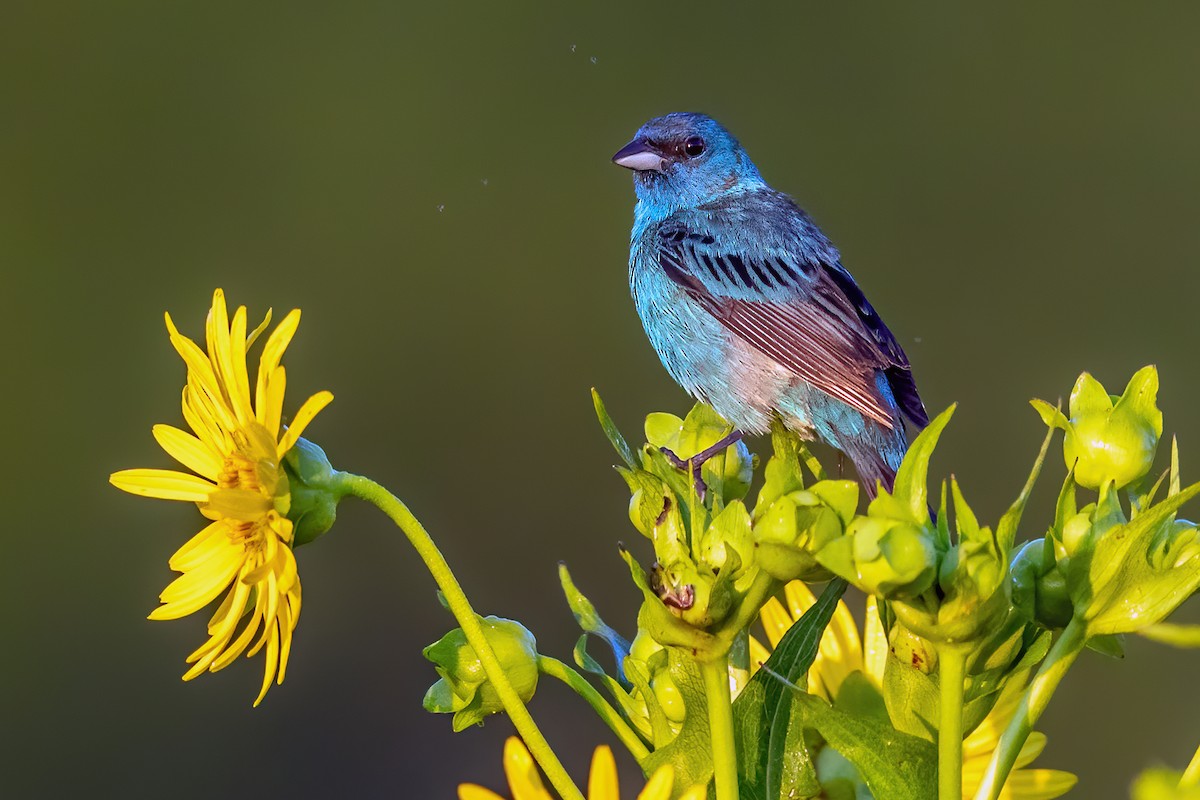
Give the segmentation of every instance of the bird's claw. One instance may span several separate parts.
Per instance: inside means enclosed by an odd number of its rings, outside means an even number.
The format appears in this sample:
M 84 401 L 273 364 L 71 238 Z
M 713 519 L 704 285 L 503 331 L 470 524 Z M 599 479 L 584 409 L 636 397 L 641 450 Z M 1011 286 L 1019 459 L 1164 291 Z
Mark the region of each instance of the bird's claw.
M 658 449 L 670 463 L 677 469 L 684 470 L 690 468 L 691 476 L 699 499 L 703 502 L 707 493 L 707 488 L 701 476 L 702 466 L 712 457 L 741 440 L 744 435 L 739 431 L 734 430 L 713 445 L 705 449 L 688 459 L 683 459 L 665 446 Z
M 701 472 L 704 461 L 696 457 L 686 460 L 681 458 L 667 447 L 660 447 L 659 450 L 669 462 L 677 469 L 686 470 L 690 467 L 691 476 L 699 499 L 703 501 L 706 495 L 707 488 L 701 476 Z

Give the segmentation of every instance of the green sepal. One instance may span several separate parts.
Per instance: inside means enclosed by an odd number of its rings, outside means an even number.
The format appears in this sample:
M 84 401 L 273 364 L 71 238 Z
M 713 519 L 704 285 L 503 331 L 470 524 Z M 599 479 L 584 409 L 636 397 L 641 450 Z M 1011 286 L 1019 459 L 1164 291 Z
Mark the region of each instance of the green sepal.
M 940 436 L 952 417 L 957 405 L 953 404 L 935 418 L 930 423 L 916 438 L 906 453 L 897 473 L 891 495 L 907 505 L 911 521 L 923 525 L 929 521 L 929 508 L 927 484 L 929 461 L 937 445 Z
M 639 461 L 631 448 L 611 418 L 597 390 L 592 388 L 591 393 L 596 414 L 605 435 L 627 468 L 634 469 L 639 466 Z
M 1088 649 L 1105 656 L 1116 659 L 1123 659 L 1125 654 L 1124 647 L 1124 637 L 1120 634 L 1091 636 L 1085 644 Z
M 293 546 L 300 546 L 310 543 L 329 531 L 335 523 L 337 506 L 345 494 L 345 490 L 338 479 L 341 473 L 333 469 L 323 449 L 314 443 L 301 437 L 285 455 L 283 461 L 284 472 L 288 480 L 290 497 L 287 515 L 293 524 Z
M 629 687 L 623 672 L 623 662 L 630 650 L 630 642 L 605 623 L 601 618 L 590 600 L 579 591 L 572 579 L 565 563 L 560 562 L 559 567 L 560 582 L 568 604 L 577 623 L 586 634 L 594 635 L 606 642 L 612 651 L 616 665 L 618 681 L 623 685 Z
M 655 750 L 670 743 L 676 735 L 652 688 L 649 669 L 646 665 L 640 664 L 633 659 L 627 659 L 625 667 L 630 680 L 638 694 L 643 698 L 646 708 L 646 717 L 641 720 L 641 724 L 646 727 L 639 730 L 649 738 Z

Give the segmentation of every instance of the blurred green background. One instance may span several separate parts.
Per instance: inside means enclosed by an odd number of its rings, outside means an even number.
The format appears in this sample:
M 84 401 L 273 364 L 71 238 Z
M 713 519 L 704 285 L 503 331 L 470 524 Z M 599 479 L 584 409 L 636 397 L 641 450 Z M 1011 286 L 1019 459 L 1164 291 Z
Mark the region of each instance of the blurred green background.
M 400 493 L 435 535 L 480 610 L 525 620 L 545 652 L 566 658 L 578 633 L 557 589 L 555 565 L 562 558 L 610 620 L 631 635 L 637 600 L 614 544 L 639 539 L 626 520 L 627 495 L 593 415 L 587 389 L 598 385 L 626 432 L 635 433 L 645 412 L 689 407 L 646 343 L 626 288 L 627 239 L 633 202 L 629 176 L 608 160 L 646 118 L 673 110 L 706 110 L 740 136 L 770 182 L 798 198 L 841 248 L 845 261 L 907 349 L 930 410 L 962 402 L 936 466 L 957 474 L 980 514 L 994 520 L 1021 484 L 1044 429 L 1026 399 L 1066 395 L 1079 370 L 1090 369 L 1115 392 L 1140 364 L 1158 362 L 1168 429 L 1179 433 L 1187 478 L 1200 452 L 1200 340 L 1195 319 L 1200 202 L 1200 7 L 1195 4 L 792 4 L 788 11 L 698 3 L 100 3 L 8 2 L 0 32 L 0 271 L 3 277 L 4 433 L 0 785 L 5 796 L 240 797 L 448 797 L 467 778 L 498 788 L 505 718 L 458 735 L 419 707 L 434 673 L 419 652 L 451 626 L 418 559 L 377 511 L 347 502 L 333 534 L 298 554 L 306 598 L 286 683 L 252 711 L 261 658 L 183 685 L 184 656 L 202 641 L 203 619 L 164 624 L 144 620 L 170 576 L 166 559 L 201 523 L 193 508 L 124 496 L 105 482 L 113 469 L 169 465 L 149 435 L 152 422 L 177 423 L 183 368 L 166 341 L 164 309 L 196 337 L 215 285 L 257 314 L 303 307 L 304 321 L 288 357 L 290 410 L 321 387 L 337 395 L 309 432 L 341 467 L 371 475 Z M 1048 711 L 1043 765 L 1082 771 L 1078 797 L 1122 797 L 1133 773 L 1159 760 L 1182 768 L 1200 737 L 1195 658 L 1136 640 L 1122 664 L 1087 653 Z M 577 776 L 606 733 L 572 694 L 546 682 L 533 708 Z M 1062 469 L 1055 459 L 1024 536 L 1037 535 Z

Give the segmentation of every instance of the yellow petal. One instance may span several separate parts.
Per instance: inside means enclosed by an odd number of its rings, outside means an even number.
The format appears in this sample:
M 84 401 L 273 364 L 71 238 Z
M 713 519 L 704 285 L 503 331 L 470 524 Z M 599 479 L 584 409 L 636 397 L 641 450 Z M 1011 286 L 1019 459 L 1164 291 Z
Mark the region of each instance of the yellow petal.
M 783 636 L 791 626 L 794 620 L 776 598 L 770 598 L 760 611 L 760 618 L 772 650 L 776 647 Z
M 518 737 L 511 737 L 506 740 L 504 751 L 504 768 L 514 800 L 553 800 L 552 796 L 545 789 L 532 758 Z
M 637 800 L 669 800 L 674 779 L 674 771 L 670 764 L 665 764 L 656 770 L 642 791 L 638 796 Z
M 275 671 L 278 663 L 279 645 L 277 628 L 271 627 L 271 636 L 267 646 L 264 670 L 264 676 L 260 692 L 252 706 L 257 707 L 265 696 L 275 676 Z
M 273 309 L 268 308 L 263 320 L 246 338 L 245 349 L 248 350 L 265 330 L 269 325 L 272 318 Z
M 197 567 L 202 563 L 216 556 L 216 551 L 228 542 L 227 527 L 224 522 L 214 522 L 205 527 L 174 553 L 169 560 L 169 565 L 172 570 L 179 572 L 186 572 Z
M 291 618 L 290 610 L 291 604 L 285 601 L 279 608 L 279 625 L 281 640 L 281 648 L 277 682 L 281 685 L 284 679 L 291 648 L 292 634 L 295 624 L 295 620 Z
M 170 470 L 148 469 L 132 469 L 118 472 L 110 475 L 110 482 L 118 488 L 133 494 L 154 498 L 195 502 L 206 502 L 216 488 L 214 484 L 194 475 Z
M 270 335 L 267 340 L 260 358 L 259 373 L 260 377 L 265 374 L 270 375 L 279 364 L 285 351 L 298 328 L 301 314 L 300 309 L 295 309 L 288 313 Z
M 278 450 L 281 455 L 291 449 L 315 415 L 332 401 L 334 395 L 327 391 L 321 391 L 306 400 L 297 413 L 287 431 L 280 441 Z
M 264 376 L 260 372 L 256 397 L 256 413 L 258 422 L 269 432 L 273 439 L 277 439 L 282 416 L 283 401 L 286 387 L 286 372 L 284 366 L 277 366 L 270 375 Z
M 504 798 L 480 786 L 473 784 L 461 784 L 458 788 L 458 796 L 459 800 L 505 800 Z
M 770 651 L 759 642 L 757 638 L 751 636 L 749 639 L 749 646 L 750 668 L 752 673 L 756 671 L 769 657 Z
M 619 787 L 615 761 L 611 749 L 605 745 L 596 748 L 593 757 L 589 775 L 588 792 L 588 800 L 619 800 Z
M 889 648 L 879 615 L 877 605 L 874 596 L 868 596 L 865 617 L 863 642 L 864 656 L 864 672 L 878 688 L 882 687 L 883 675 Z
M 785 587 L 784 595 L 793 620 L 797 620 L 816 602 L 816 598 L 803 581 L 795 580 L 788 583 Z
M 228 388 L 231 395 L 231 403 L 238 415 L 238 420 L 244 424 L 252 419 L 251 399 L 246 360 L 246 307 L 240 306 L 234 316 L 228 336 L 229 357 L 230 363 L 225 367 L 229 369 L 228 378 Z
M 1063 771 L 1038 769 L 1040 770 L 1023 770 L 1010 774 L 998 800 L 1050 800 L 1066 794 L 1077 782 L 1077 776 Z
M 698 785 L 692 787 L 679 797 L 679 800 L 706 800 L 707 796 L 707 785 Z
M 261 627 L 262 619 L 260 612 L 257 608 L 251 615 L 240 633 L 226 646 L 222 648 L 222 652 L 212 663 L 209 668 L 213 673 L 219 671 L 230 665 L 240 655 L 245 651 L 251 640 Z
M 207 508 L 222 517 L 247 522 L 256 522 L 263 518 L 273 507 L 272 499 L 259 491 L 246 489 L 215 489 L 207 499 Z
M 173 581 L 160 594 L 160 598 L 165 604 L 189 603 L 200 597 L 207 597 L 209 601 L 231 584 L 242 565 L 243 555 L 239 547 L 231 547 L 217 551 L 217 555 L 196 568 L 185 573 Z M 177 618 L 169 616 L 165 617 L 158 612 L 164 612 L 164 608 L 158 608 L 150 618 Z M 191 610 L 208 605 L 206 601 Z
M 155 438 L 165 451 L 180 463 L 194 472 L 214 482 L 218 479 L 223 462 L 223 457 L 196 437 L 172 426 L 160 424 L 153 427 L 152 431 Z

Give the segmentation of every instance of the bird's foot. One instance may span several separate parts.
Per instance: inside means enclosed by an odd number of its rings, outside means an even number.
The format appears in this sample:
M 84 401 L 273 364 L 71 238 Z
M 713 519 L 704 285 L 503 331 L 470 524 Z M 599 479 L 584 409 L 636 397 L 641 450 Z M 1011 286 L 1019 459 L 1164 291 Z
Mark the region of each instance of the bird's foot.
M 704 464 L 711 458 L 742 439 L 744 434 L 739 431 L 735 430 L 714 444 L 691 457 L 687 459 L 681 458 L 668 448 L 664 447 L 658 448 L 664 456 L 675 468 L 682 470 L 689 470 L 699 498 L 703 501 L 707 492 L 707 488 L 701 476 L 701 471 Z

